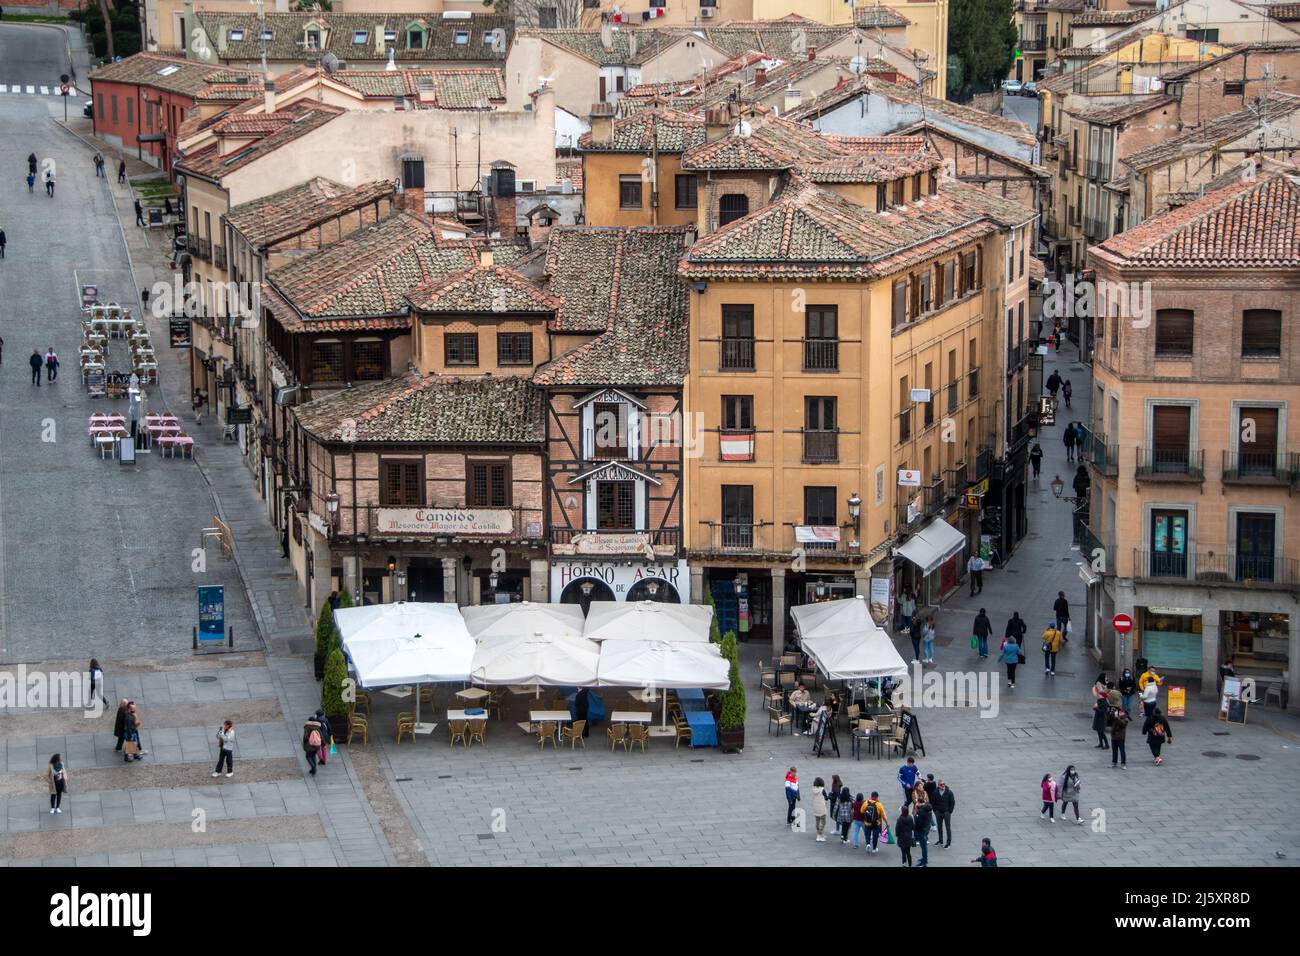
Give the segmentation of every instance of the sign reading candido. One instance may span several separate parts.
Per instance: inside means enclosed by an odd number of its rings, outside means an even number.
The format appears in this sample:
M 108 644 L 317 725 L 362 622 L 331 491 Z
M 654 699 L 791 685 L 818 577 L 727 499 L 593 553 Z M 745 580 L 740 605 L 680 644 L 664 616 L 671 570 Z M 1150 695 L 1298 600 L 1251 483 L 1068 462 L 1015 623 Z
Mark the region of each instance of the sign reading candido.
M 379 509 L 377 513 L 377 534 L 509 534 L 514 530 L 513 512 L 509 509 L 481 509 L 430 508 L 426 509 Z

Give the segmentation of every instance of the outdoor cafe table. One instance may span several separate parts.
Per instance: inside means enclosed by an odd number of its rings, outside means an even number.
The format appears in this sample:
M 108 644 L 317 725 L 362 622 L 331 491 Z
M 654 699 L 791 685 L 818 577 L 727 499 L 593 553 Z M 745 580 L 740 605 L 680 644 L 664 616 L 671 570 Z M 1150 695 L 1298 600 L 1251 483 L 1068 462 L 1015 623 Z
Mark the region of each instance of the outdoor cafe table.
M 705 695 L 702 689 L 698 688 L 677 688 L 675 692 L 683 710 L 692 709 L 702 709 L 704 708 L 687 707 L 687 701 L 698 702 L 702 705 L 705 700 Z
M 466 720 L 470 721 L 481 720 L 486 720 L 488 716 L 485 710 L 480 713 L 476 713 L 472 714 L 463 709 L 448 709 L 447 714 L 449 720 Z
M 489 696 L 490 692 L 482 688 L 476 687 L 471 687 L 456 692 L 455 696 L 463 700 L 470 701 L 477 701 Z
M 718 741 L 716 723 L 712 714 L 706 710 L 686 710 L 684 705 L 683 717 L 691 730 L 691 736 L 690 745 L 692 749 L 702 746 L 718 746 Z
M 611 723 L 628 723 L 649 724 L 653 719 L 653 714 L 649 712 L 641 712 L 615 711 L 608 716 Z
M 92 447 L 95 443 L 95 439 L 100 436 L 123 437 L 129 434 L 128 430 L 122 425 L 110 424 L 104 425 L 93 425 L 88 428 L 88 435 L 90 436 Z

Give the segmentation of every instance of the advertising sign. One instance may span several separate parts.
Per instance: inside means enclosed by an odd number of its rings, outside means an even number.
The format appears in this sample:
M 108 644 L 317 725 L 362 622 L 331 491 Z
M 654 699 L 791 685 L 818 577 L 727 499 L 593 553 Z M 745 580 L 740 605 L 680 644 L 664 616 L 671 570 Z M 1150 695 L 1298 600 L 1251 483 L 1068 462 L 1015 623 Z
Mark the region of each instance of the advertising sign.
M 510 534 L 514 529 L 514 515 L 510 509 L 411 508 L 382 508 L 377 510 L 377 534 L 404 534 Z
M 1185 717 L 1186 695 L 1186 688 L 1181 686 L 1171 686 L 1167 690 L 1167 707 L 1166 712 L 1168 717 Z
M 202 586 L 197 588 L 199 641 L 223 641 L 225 637 L 224 600 L 224 586 Z

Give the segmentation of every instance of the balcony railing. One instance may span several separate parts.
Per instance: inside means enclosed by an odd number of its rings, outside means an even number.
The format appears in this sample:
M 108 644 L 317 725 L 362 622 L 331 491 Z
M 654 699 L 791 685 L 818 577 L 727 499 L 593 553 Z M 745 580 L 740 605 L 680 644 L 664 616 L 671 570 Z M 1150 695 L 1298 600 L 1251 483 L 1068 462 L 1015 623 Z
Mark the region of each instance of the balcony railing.
M 822 338 L 816 339 L 803 339 L 803 371 L 838 371 L 838 340 Z
M 1200 481 L 1204 479 L 1203 461 L 1204 455 L 1203 450 L 1195 449 L 1157 449 L 1138 447 L 1137 452 L 1136 476 L 1139 480 L 1158 481 Z
M 721 342 L 721 371 L 755 371 L 755 340 L 751 338 L 737 338 L 723 338 Z
M 853 525 L 839 525 L 839 541 L 823 540 L 811 542 L 801 542 L 797 540 L 798 534 L 794 523 L 788 523 L 783 538 L 783 550 L 787 553 L 799 552 L 810 560 L 846 560 L 850 558 L 856 559 L 862 557 L 859 549 L 848 547 L 849 541 L 854 539 Z
M 1075 543 L 1079 546 L 1082 559 L 1095 573 L 1106 575 L 1115 574 L 1114 548 L 1106 545 L 1102 538 L 1086 523 L 1078 522 L 1075 527 Z
M 960 401 L 958 384 L 954 381 L 948 385 L 946 389 L 947 399 L 947 411 L 951 413 L 957 410 Z
M 714 552 L 768 552 L 774 549 L 774 525 L 770 522 L 748 523 L 702 521 L 708 536 L 708 542 L 704 549 Z
M 1045 50 L 1047 45 L 1046 36 L 1042 37 L 1024 38 L 1020 40 L 1020 48 L 1022 52 L 1040 52 Z
M 1300 483 L 1300 453 L 1290 452 L 1233 452 L 1225 450 L 1223 454 L 1223 468 L 1222 479 L 1224 483 L 1242 484 L 1291 485 Z
M 660 529 L 648 530 L 603 528 L 599 529 L 552 529 L 550 535 L 551 543 L 557 554 L 601 555 L 618 554 L 636 555 L 644 554 L 646 546 L 652 546 L 656 552 L 675 553 L 680 543 L 680 532 L 676 529 Z
M 1118 477 L 1118 445 L 1108 443 L 1105 434 L 1093 434 L 1088 450 L 1084 452 L 1084 461 L 1101 475 L 1107 477 Z
M 978 482 L 990 476 L 992 460 L 992 449 L 986 446 L 981 446 L 977 449 L 974 469 L 975 473 L 972 482 Z
M 929 485 L 923 486 L 923 502 L 924 512 L 928 515 L 935 515 L 943 509 L 947 501 L 945 480 L 940 477 Z
M 211 241 L 199 237 L 191 236 L 188 241 L 191 254 L 196 257 L 210 262 L 212 255 L 211 248 Z
M 803 434 L 803 461 L 811 463 L 826 463 L 838 461 L 838 433 L 833 430 L 816 430 L 804 429 Z
M 213 249 L 213 261 L 215 266 L 220 269 L 227 268 L 226 248 L 223 246 L 215 246 Z
M 1202 585 L 1239 585 L 1245 587 L 1290 588 L 1300 585 L 1300 559 L 1268 556 L 1244 555 L 1226 549 L 1205 551 L 1192 554 L 1174 554 L 1135 549 L 1133 577 L 1140 580 L 1176 580 L 1193 581 Z
M 955 466 L 944 470 L 944 484 L 946 493 L 949 499 L 955 498 L 964 493 L 965 489 L 976 482 L 973 478 L 973 470 L 965 462 L 959 462 Z
M 897 512 L 896 531 L 903 532 L 911 530 L 919 526 L 926 514 L 924 506 L 924 495 L 921 494 L 921 504 L 909 520 L 908 501 L 914 496 L 910 495 L 897 503 Z M 913 489 L 901 489 L 909 492 Z M 923 489 L 916 489 L 919 493 Z
M 1027 361 L 1028 355 L 1028 346 L 1024 343 L 1020 343 L 1008 348 L 1007 357 L 1007 373 L 1008 377 L 1012 377 Z
M 1027 413 L 1017 421 L 1012 424 L 1007 436 L 1007 443 L 1009 452 L 1026 443 L 1036 433 L 1037 427 L 1036 415 Z
M 1097 240 L 1104 240 L 1107 236 L 1106 227 L 1107 225 L 1106 220 L 1099 219 L 1092 217 L 1083 217 L 1083 234 L 1090 239 Z
M 1084 170 L 1086 178 L 1094 180 L 1105 181 L 1109 180 L 1110 176 L 1110 165 L 1107 161 L 1089 158 L 1084 162 Z

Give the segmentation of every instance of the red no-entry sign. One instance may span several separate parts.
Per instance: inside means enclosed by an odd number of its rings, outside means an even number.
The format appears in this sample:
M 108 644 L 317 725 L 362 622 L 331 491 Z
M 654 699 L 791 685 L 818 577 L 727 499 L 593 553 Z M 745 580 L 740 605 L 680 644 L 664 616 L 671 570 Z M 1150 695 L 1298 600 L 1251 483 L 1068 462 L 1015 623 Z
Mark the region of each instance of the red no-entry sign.
M 1131 617 L 1126 614 L 1121 613 L 1114 616 L 1112 623 L 1115 630 L 1121 634 L 1127 634 L 1132 630 L 1134 623 Z

